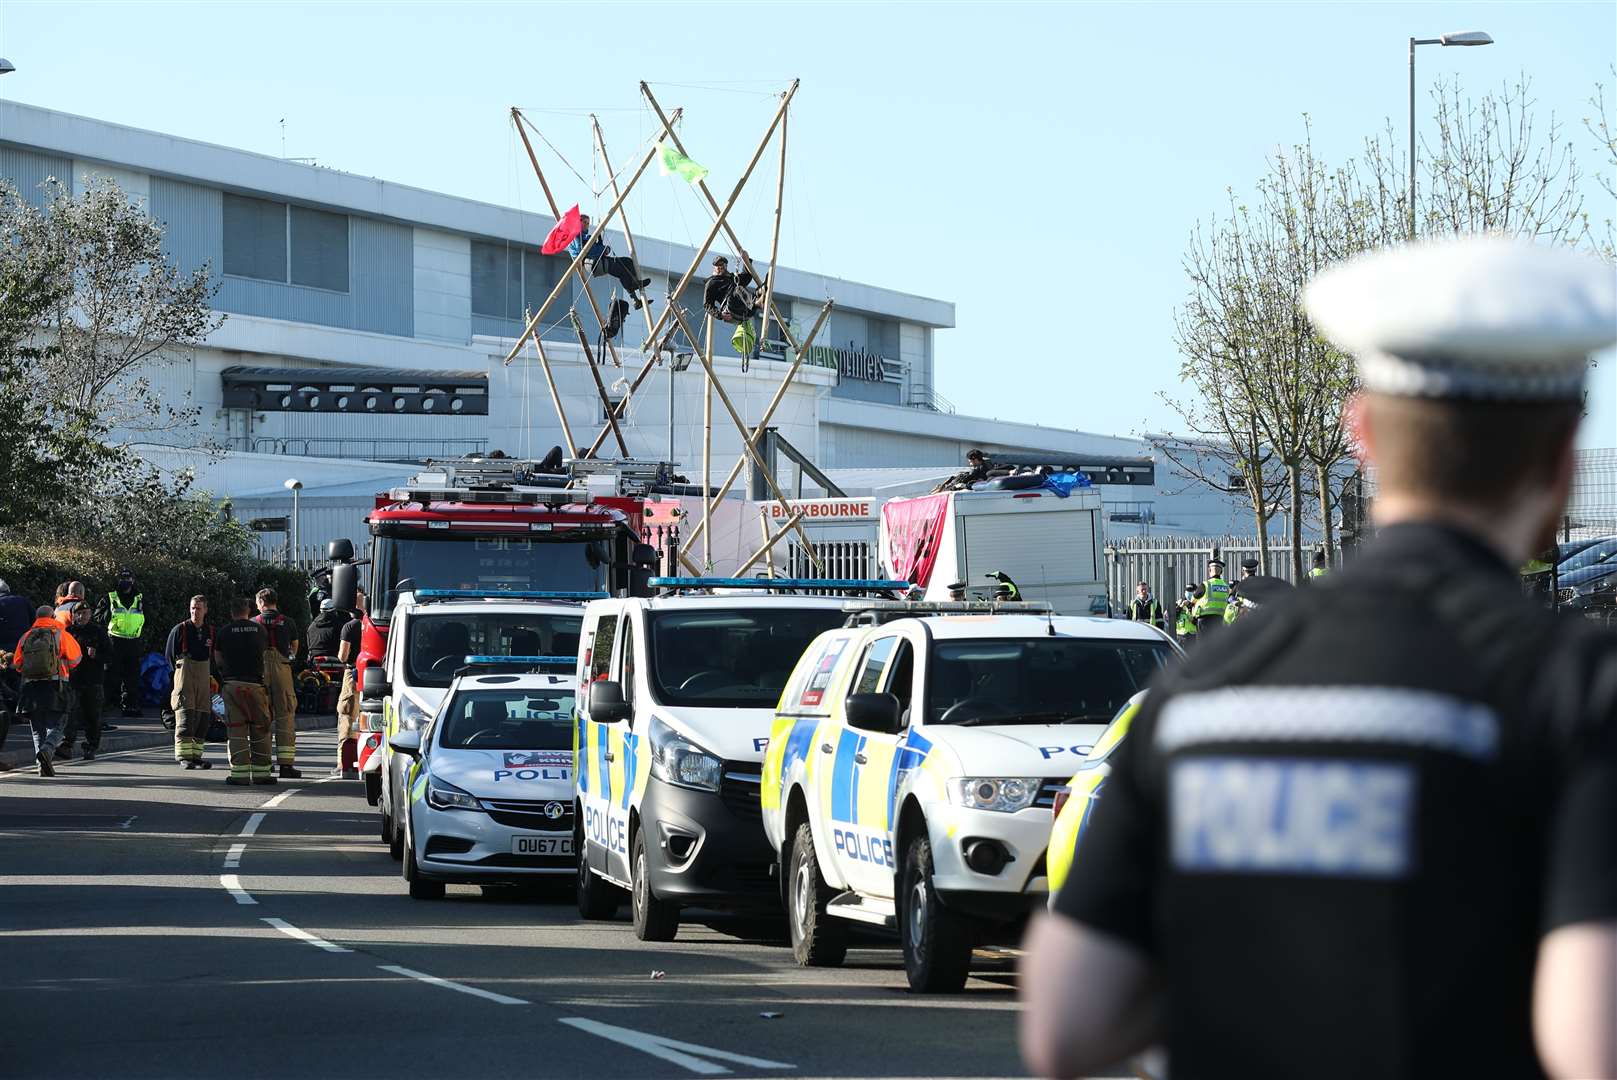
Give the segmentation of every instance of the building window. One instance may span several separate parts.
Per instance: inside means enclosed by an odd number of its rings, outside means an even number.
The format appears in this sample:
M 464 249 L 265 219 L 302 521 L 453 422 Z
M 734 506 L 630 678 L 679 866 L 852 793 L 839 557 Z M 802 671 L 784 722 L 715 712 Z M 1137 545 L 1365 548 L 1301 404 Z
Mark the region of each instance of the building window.
M 290 283 L 346 293 L 349 288 L 349 229 L 347 216 L 292 205 L 289 212 Z
M 473 314 L 515 321 L 523 319 L 523 312 L 537 310 L 559 281 L 569 261 L 506 243 L 474 241 L 471 246 L 471 301 Z
M 346 216 L 283 203 L 229 194 L 224 194 L 223 263 L 227 275 L 306 286 L 339 292 L 349 291 L 349 221 Z
M 601 404 L 599 422 L 604 424 L 608 422 L 610 412 L 619 408 L 624 400 L 624 394 L 615 394 L 609 391 L 606 403 Z M 625 418 L 620 417 L 620 422 Z
M 225 274 L 285 283 L 287 279 L 287 208 L 285 204 L 233 195 L 224 194 L 223 265 Z

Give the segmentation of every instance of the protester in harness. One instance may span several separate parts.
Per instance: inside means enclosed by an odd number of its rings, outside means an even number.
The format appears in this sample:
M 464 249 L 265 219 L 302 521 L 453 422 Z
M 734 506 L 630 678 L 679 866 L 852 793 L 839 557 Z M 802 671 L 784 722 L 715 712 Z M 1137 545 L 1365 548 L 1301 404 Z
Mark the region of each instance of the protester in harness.
M 756 284 L 750 272 L 744 269 L 738 275 L 730 274 L 727 257 L 720 255 L 713 260 L 714 273 L 704 285 L 703 302 L 704 309 L 715 318 L 723 322 L 738 323 L 757 314 L 759 301 L 753 286 Z
M 632 259 L 626 257 L 612 256 L 610 248 L 598 239 L 590 247 L 585 257 L 593 277 L 610 276 L 617 280 L 627 295 L 634 297 L 634 308 L 638 309 L 651 302 L 643 297 L 642 291 L 652 283 L 650 277 L 642 278 Z M 584 251 L 583 244 L 592 231 L 589 215 L 580 215 L 581 231 L 567 246 L 567 253 L 575 259 Z

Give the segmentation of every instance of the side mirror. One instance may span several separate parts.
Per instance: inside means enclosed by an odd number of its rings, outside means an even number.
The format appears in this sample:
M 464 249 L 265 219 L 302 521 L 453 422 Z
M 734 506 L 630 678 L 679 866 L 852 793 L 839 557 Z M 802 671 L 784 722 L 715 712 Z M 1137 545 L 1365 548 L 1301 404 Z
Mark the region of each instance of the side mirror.
M 350 563 L 333 565 L 331 579 L 331 594 L 336 608 L 351 612 L 357 610 L 358 579 L 359 567 Z
M 630 560 L 633 566 L 640 569 L 655 570 L 659 567 L 660 557 L 655 547 L 642 542 L 634 544 L 631 549 Z
M 417 731 L 401 731 L 390 738 L 389 745 L 396 752 L 402 753 L 414 758 L 420 756 L 421 748 L 421 733 Z
M 372 699 L 379 700 L 391 695 L 391 685 L 383 668 L 378 664 L 368 664 L 363 675 L 361 691 L 363 699 Z
M 844 712 L 847 722 L 853 728 L 880 733 L 892 734 L 901 730 L 901 706 L 897 697 L 889 693 L 859 693 L 851 695 L 846 699 Z
M 601 681 L 591 684 L 588 698 L 590 719 L 599 723 L 613 723 L 630 719 L 632 715 L 632 708 L 625 700 L 621 684 L 613 681 Z
M 331 540 L 328 546 L 328 560 L 334 563 L 342 563 L 351 562 L 354 557 L 354 548 L 351 540 L 346 538 Z

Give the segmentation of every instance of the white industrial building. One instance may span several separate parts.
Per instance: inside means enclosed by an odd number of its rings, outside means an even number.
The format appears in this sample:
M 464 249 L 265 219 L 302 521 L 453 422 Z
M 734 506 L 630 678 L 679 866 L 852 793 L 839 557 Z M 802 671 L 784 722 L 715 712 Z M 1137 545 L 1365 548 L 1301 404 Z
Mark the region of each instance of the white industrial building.
M 37 203 L 49 178 L 79 190 L 94 177 L 111 177 L 164 225 L 167 253 L 184 270 L 206 268 L 218 287 L 213 304 L 228 317 L 204 344 L 152 373 L 167 401 L 200 407 L 200 430 L 139 439 L 147 456 L 166 467 L 196 467 L 201 487 L 231 501 L 242 517 L 277 516 L 291 509 L 285 479 L 301 480 L 302 541 L 312 546 L 338 534 L 359 539 L 371 494 L 412 473 L 420 459 L 492 452 L 538 457 L 565 440 L 531 348 L 509 367 L 502 363 L 524 320 L 558 281 L 568 261 L 538 252 L 551 218 L 319 167 L 9 102 L 0 102 L 0 175 Z M 837 305 L 772 423 L 782 440 L 775 475 L 796 492 L 797 453 L 846 494 L 883 496 L 923 490 L 961 465 L 971 446 L 1000 457 L 1092 462 L 1151 459 L 1155 474 L 1113 472 L 1102 491 L 1117 530 L 1212 535 L 1251 530 L 1239 500 L 1190 487 L 1142 440 L 961 415 L 934 391 L 934 337 L 955 323 L 952 303 L 782 266 L 776 274 L 777 299 L 801 337 L 829 298 Z M 659 366 L 632 400 L 623 429 L 629 457 L 675 460 L 692 482 L 700 482 L 705 380 L 698 365 L 677 374 Z M 575 306 L 592 339 L 597 325 L 583 296 L 565 294 L 548 316 L 543 335 L 575 441 L 588 444 L 604 421 L 602 405 L 566 309 Z M 789 365 L 784 342 L 771 340 L 746 371 L 726 341 L 717 349 L 720 378 L 746 423 L 755 423 Z M 695 253 L 689 246 L 636 235 L 636 245 L 656 313 Z M 623 368 L 604 367 L 614 397 L 641 364 L 645 321 L 634 311 L 618 348 Z M 716 484 L 741 451 L 741 440 L 720 403 L 713 402 L 712 451 Z M 699 281 L 681 302 L 694 326 L 699 318 Z M 599 277 L 593 287 L 604 310 L 612 280 Z M 628 252 L 622 236 L 607 234 L 615 253 Z M 825 493 L 811 477 L 802 492 Z

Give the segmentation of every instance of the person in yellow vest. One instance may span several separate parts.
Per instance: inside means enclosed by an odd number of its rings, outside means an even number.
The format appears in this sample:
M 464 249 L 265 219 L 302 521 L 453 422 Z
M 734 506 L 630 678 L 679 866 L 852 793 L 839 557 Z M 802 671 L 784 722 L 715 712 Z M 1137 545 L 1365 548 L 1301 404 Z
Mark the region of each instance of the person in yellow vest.
M 133 572 L 127 568 L 119 570 L 113 589 L 102 606 L 102 620 L 107 627 L 112 653 L 110 660 L 114 684 L 120 693 L 122 712 L 125 717 L 140 717 L 142 713 L 142 691 L 139 668 L 143 650 L 142 639 L 145 626 L 144 597 L 138 588 Z
M 1314 552 L 1312 566 L 1307 575 L 1311 580 L 1324 577 L 1328 572 L 1325 554 L 1323 550 Z
M 1196 621 L 1198 634 L 1205 635 L 1210 631 L 1223 626 L 1225 613 L 1229 603 L 1230 586 L 1223 577 L 1224 562 L 1215 556 L 1207 564 L 1208 577 L 1202 585 L 1192 613 Z
M 255 598 L 258 614 L 253 620 L 264 627 L 268 640 L 264 668 L 265 684 L 270 707 L 275 760 L 281 778 L 295 779 L 303 775 L 295 766 L 296 720 L 296 694 L 290 661 L 298 651 L 297 627 L 278 610 L 278 596 L 273 588 L 260 589 Z
M 1196 586 L 1186 585 L 1183 597 L 1176 605 L 1175 634 L 1182 647 L 1188 646 L 1196 634 L 1197 630 L 1194 613 Z
M 1241 562 L 1241 578 L 1231 584 L 1230 598 L 1225 609 L 1223 620 L 1226 625 L 1233 623 L 1240 615 L 1245 606 L 1240 601 L 1240 587 L 1241 583 L 1256 576 L 1259 568 L 1259 563 L 1258 559 L 1250 557 Z

